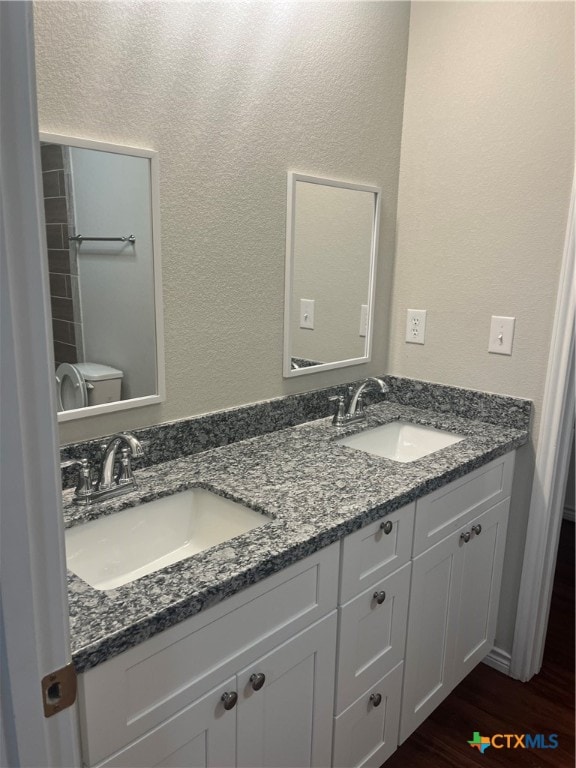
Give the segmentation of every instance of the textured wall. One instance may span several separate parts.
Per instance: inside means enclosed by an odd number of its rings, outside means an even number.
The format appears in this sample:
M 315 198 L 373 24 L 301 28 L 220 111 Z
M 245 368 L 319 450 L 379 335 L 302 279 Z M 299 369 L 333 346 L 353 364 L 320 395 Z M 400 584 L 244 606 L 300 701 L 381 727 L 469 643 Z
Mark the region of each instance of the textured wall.
M 162 248 L 165 320 L 167 399 L 166 404 L 61 424 L 61 442 L 101 435 L 117 429 L 142 426 L 382 372 L 386 366 L 390 280 L 393 257 L 398 172 L 409 15 L 408 3 L 200 3 L 38 2 L 35 15 L 39 119 L 42 130 L 152 148 L 160 151 Z M 287 380 L 282 379 L 283 301 L 287 169 L 375 184 L 383 189 L 374 356 L 371 364 Z
M 574 9 L 572 3 L 421 3 L 413 4 L 404 118 L 390 361 L 390 373 L 531 398 L 539 408 L 542 395 L 573 172 L 574 134 Z M 516 316 L 513 356 L 509 357 L 487 353 L 490 315 Z M 428 309 L 425 346 L 403 343 L 406 307 Z
M 530 398 L 535 402 L 537 419 L 541 406 L 573 172 L 574 134 L 574 6 L 570 3 L 425 2 L 412 4 L 403 132 L 389 373 Z M 527 447 L 518 452 L 497 641 L 498 646 L 511 650 L 533 468 L 533 448 Z M 487 350 L 491 314 L 517 317 L 513 356 L 491 355 Z M 403 343 L 406 308 L 428 309 L 425 346 Z

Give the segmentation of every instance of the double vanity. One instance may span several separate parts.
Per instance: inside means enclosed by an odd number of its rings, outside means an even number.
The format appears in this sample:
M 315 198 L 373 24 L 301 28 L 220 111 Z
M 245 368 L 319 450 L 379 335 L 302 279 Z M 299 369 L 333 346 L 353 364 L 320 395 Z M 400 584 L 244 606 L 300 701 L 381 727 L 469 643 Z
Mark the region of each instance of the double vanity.
M 366 421 L 337 429 L 330 418 L 321 418 L 136 470 L 137 490 L 88 506 L 73 504 L 73 490 L 65 491 L 73 659 L 79 674 L 79 703 L 84 763 L 88 766 L 380 766 L 493 646 L 504 553 L 515 449 L 528 441 L 529 403 L 502 397 L 486 421 L 454 415 L 458 410 L 476 414 L 469 404 L 450 410 L 440 401 L 436 410 L 408 405 L 393 394 L 391 400 L 368 407 Z M 112 555 L 114 535 L 125 561 Z M 426 455 L 405 454 L 415 446 Z M 505 419 L 507 405 L 517 417 Z M 187 535 L 195 520 L 197 535 Z

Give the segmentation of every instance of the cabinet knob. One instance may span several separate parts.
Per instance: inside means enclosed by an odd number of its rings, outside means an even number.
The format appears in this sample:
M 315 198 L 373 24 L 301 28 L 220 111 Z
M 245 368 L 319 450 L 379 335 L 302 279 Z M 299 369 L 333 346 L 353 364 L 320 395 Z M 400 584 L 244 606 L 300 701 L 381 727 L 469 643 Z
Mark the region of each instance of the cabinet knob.
M 472 526 L 472 530 L 477 536 L 480 535 L 480 534 L 482 530 L 482 526 L 479 524 L 475 524 L 477 525 Z
M 225 710 L 230 710 L 234 708 L 238 700 L 238 694 L 234 690 L 230 692 L 226 692 L 222 694 L 221 699 Z
M 264 673 L 254 673 L 249 678 L 251 685 L 254 691 L 260 690 L 263 686 L 266 678 Z
M 375 707 L 377 707 L 381 704 L 382 698 L 381 694 L 377 693 L 375 694 L 371 694 L 369 700 L 371 704 Z
M 469 532 L 465 532 L 460 534 L 460 538 L 464 543 L 468 543 L 469 542 L 471 537 L 471 533 Z
M 393 527 L 393 523 L 389 520 L 387 521 L 383 521 L 380 525 L 380 529 L 387 535 L 391 533 Z
M 386 594 L 385 591 L 375 591 L 373 595 L 373 599 L 377 602 L 378 605 L 380 605 L 384 602 L 386 598 Z

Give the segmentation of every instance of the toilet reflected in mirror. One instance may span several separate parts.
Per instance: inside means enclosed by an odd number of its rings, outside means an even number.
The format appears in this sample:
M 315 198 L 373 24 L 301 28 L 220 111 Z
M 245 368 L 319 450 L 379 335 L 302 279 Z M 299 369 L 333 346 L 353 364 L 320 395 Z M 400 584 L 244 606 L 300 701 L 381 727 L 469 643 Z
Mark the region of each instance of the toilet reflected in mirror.
M 121 401 L 122 397 L 121 391 L 123 372 L 110 366 L 92 363 L 61 363 L 56 370 L 56 376 L 58 407 L 59 412 L 67 411 Z

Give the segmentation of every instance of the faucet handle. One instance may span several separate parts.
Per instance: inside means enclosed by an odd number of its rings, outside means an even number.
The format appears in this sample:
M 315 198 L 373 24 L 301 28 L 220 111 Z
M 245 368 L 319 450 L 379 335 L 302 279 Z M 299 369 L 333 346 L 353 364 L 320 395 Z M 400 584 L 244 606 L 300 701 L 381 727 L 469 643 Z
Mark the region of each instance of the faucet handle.
M 135 479 L 132 471 L 131 462 L 132 453 L 130 448 L 128 446 L 121 448 L 121 457 L 119 463 L 119 467 L 118 474 L 115 479 L 118 485 L 132 485 L 136 487 Z
M 87 458 L 84 458 L 79 461 L 80 466 L 80 470 L 78 482 L 75 492 L 75 496 L 81 498 L 88 498 L 92 493 L 93 489 L 92 472 L 92 468 Z
M 60 464 L 61 469 L 68 468 L 74 466 L 79 466 L 80 470 L 77 483 L 75 490 L 75 499 L 87 501 L 92 494 L 93 490 L 92 468 L 87 458 L 77 460 L 73 459 L 64 461 Z
M 346 410 L 345 397 L 342 395 L 336 395 L 328 398 L 330 402 L 337 402 L 338 404 L 336 411 L 334 415 L 332 423 L 335 425 L 340 426 L 345 423 L 346 417 Z

